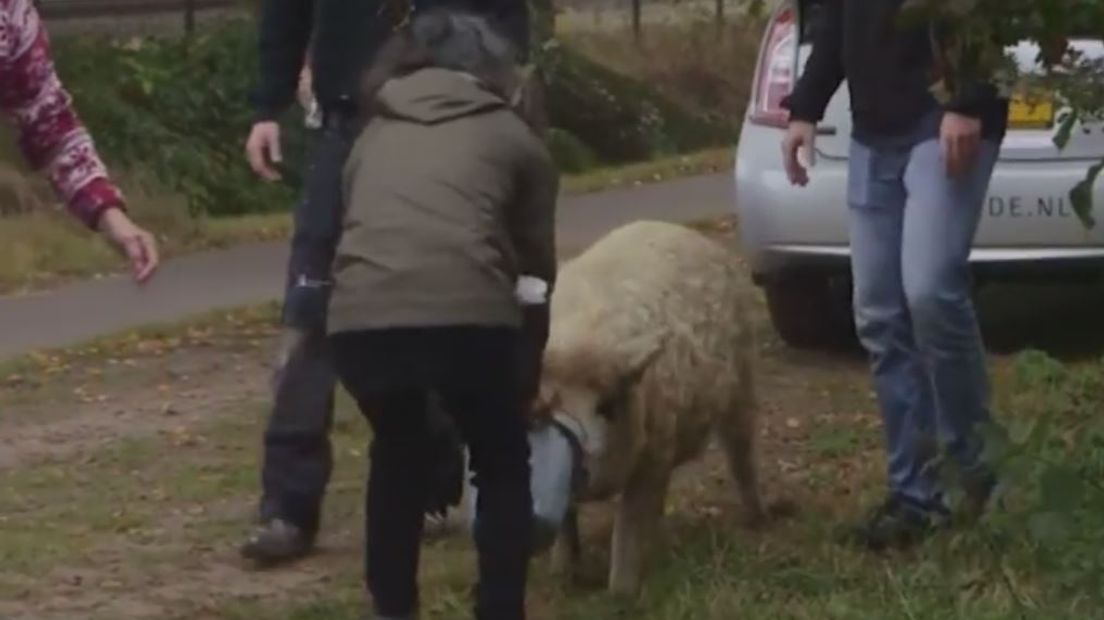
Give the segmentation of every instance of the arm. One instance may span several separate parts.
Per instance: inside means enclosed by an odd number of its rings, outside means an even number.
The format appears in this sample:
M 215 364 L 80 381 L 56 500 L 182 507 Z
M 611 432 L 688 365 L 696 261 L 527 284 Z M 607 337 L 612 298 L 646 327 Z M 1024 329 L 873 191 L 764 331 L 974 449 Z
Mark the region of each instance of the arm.
M 511 233 L 519 263 L 519 274 L 537 277 L 547 282 L 549 299 L 553 292 L 557 271 L 557 261 L 555 245 L 555 214 L 559 191 L 559 173 L 545 147 L 531 133 L 529 153 L 524 159 L 519 196 L 512 214 Z M 550 302 L 538 305 L 523 305 L 521 369 L 523 399 L 527 407 L 538 394 L 543 355 L 550 328 Z
M 946 111 L 973 118 L 980 119 L 987 110 L 991 110 L 1001 98 L 997 87 L 983 76 L 975 74 L 974 76 L 965 76 L 964 83 L 956 84 L 950 101 L 944 105 Z M 935 45 L 940 49 L 944 48 L 952 34 L 952 29 L 946 24 L 935 24 L 932 31 L 936 41 Z M 968 61 L 961 64 L 978 66 L 982 64 L 977 57 L 963 59 Z M 999 42 L 993 42 L 994 47 L 1001 49 Z M 942 55 L 941 51 L 934 53 Z
M 547 282 L 551 292 L 555 281 L 557 269 L 555 242 L 555 214 L 559 191 L 559 173 L 546 149 L 527 129 L 530 144 L 526 148 L 528 152 L 524 155 L 518 194 L 511 216 L 510 231 L 518 260 L 520 274 L 534 276 Z
M 274 121 L 295 99 L 298 85 L 313 27 L 314 0 L 263 0 L 259 25 L 259 81 L 251 98 L 259 121 Z
M 945 113 L 940 128 L 940 140 L 945 167 L 948 174 L 954 178 L 970 171 L 976 161 L 984 129 L 983 119 L 987 112 L 997 108 L 1001 99 L 1000 93 L 987 74 L 990 70 L 982 68 L 962 75 L 961 83 L 953 84 L 953 93 L 949 101 L 944 104 Z M 937 67 L 945 62 L 944 51 L 954 33 L 947 22 L 932 24 L 933 50 Z M 981 68 L 986 66 L 977 55 L 957 59 L 960 66 Z M 993 42 L 994 47 L 1000 49 L 999 43 Z
M 997 87 L 991 84 L 982 82 L 975 82 L 963 85 L 952 99 L 944 108 L 948 111 L 979 119 L 1001 99 Z
M 10 56 L 0 59 L 3 73 L 0 77 L 0 108 L 13 119 L 18 129 L 20 150 L 32 168 L 45 171 L 55 191 L 71 212 L 90 228 L 97 229 L 102 215 L 111 208 L 123 208 L 123 199 L 119 189 L 109 181 L 105 167 L 96 152 L 92 140 L 73 109 L 71 98 L 58 79 L 50 53 L 48 38 L 36 10 L 30 0 L 13 0 L 0 15 L 0 35 L 10 40 Z
M 819 19 L 814 27 L 813 50 L 793 91 L 783 102 L 783 106 L 791 112 L 791 120 L 816 123 L 821 120 L 830 101 L 845 77 L 842 56 L 843 32 L 843 0 L 825 0 L 818 15 Z

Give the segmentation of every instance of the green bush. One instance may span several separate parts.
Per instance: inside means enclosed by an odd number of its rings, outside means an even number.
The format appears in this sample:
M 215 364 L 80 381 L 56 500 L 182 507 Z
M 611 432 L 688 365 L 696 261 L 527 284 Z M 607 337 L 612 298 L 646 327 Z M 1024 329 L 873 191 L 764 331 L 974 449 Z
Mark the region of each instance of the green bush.
M 598 159 L 594 152 L 584 142 L 574 135 L 561 129 L 553 128 L 548 131 L 546 142 L 553 158 L 557 163 L 562 173 L 570 174 L 583 172 L 594 167 L 598 164 Z
M 538 60 L 547 79 L 546 103 L 552 126 L 578 137 L 591 149 L 603 164 L 617 164 L 640 161 L 658 156 L 676 154 L 730 143 L 736 135 L 733 127 L 687 111 L 665 98 L 649 85 L 617 72 L 567 47 L 554 45 L 539 54 Z
M 247 96 L 255 75 L 256 49 L 253 24 L 244 20 L 227 24 L 187 42 L 173 39 L 145 39 L 138 45 L 124 47 L 101 39 L 66 39 L 57 43 L 57 61 L 60 75 L 77 102 L 79 112 L 94 134 L 100 150 L 113 165 L 142 170 L 172 190 L 184 194 L 192 211 L 218 216 L 286 209 L 294 197 L 293 190 L 299 183 L 305 131 L 297 118 L 285 124 L 286 182 L 279 184 L 259 183 L 243 159 L 243 144 L 252 120 Z
M 1028 351 L 1017 359 L 1015 380 L 1004 404 L 1013 413 L 1005 417 L 1005 429 L 989 429 L 986 459 L 995 464 L 1007 489 L 1001 507 L 988 516 L 982 529 L 962 536 L 979 538 L 994 560 L 994 570 L 1019 569 L 1025 574 L 1034 572 L 1040 576 L 1039 588 L 1054 592 L 1073 609 L 1094 610 L 1094 618 L 1104 607 L 1104 483 L 1104 423 L 1099 409 L 1104 380 L 1101 363 L 1067 365 L 1039 351 Z M 1036 590 L 1007 579 L 1006 586 L 1025 606 Z
M 100 38 L 61 39 L 55 44 L 59 73 L 76 100 L 80 114 L 94 134 L 100 149 L 113 166 L 137 171 L 185 197 L 193 213 L 220 216 L 283 210 L 289 207 L 301 182 L 302 162 L 308 135 L 297 107 L 290 110 L 284 126 L 285 180 L 277 185 L 258 182 L 243 159 L 243 144 L 253 116 L 247 99 L 256 73 L 255 22 L 240 18 L 190 39 L 148 39 L 125 45 Z M 548 78 L 547 99 L 554 131 L 550 132 L 550 147 L 565 172 L 580 172 L 597 165 L 626 163 L 723 144 L 734 135 L 732 129 L 681 109 L 646 85 L 611 70 L 571 50 L 556 48 L 543 51 L 540 61 Z

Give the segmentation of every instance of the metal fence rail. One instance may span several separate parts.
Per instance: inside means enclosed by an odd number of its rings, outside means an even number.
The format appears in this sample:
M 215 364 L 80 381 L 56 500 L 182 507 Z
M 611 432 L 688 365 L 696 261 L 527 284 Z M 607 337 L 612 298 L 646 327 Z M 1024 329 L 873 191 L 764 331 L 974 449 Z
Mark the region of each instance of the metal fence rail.
M 35 3 L 45 18 L 62 19 L 89 17 L 139 16 L 169 13 L 186 13 L 209 9 L 229 8 L 243 5 L 241 0 L 36 0 Z
M 59 33 L 74 33 L 150 34 L 177 31 L 182 25 L 184 34 L 189 35 L 195 31 L 198 18 L 233 13 L 248 6 L 244 0 L 33 0 L 44 18 L 51 22 L 51 31 Z

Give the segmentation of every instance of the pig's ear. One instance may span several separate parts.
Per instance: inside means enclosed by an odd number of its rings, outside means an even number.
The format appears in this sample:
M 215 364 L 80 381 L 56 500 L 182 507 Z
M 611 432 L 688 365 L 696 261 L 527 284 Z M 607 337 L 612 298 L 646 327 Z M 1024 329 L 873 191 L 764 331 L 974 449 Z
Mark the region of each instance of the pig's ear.
M 620 382 L 624 384 L 630 384 L 638 380 L 664 348 L 665 340 L 662 336 L 648 334 L 635 337 L 623 343 L 619 348 L 624 356 L 620 370 Z
M 530 412 L 531 421 L 537 426 L 550 422 L 561 405 L 562 400 L 558 390 L 556 390 L 542 383 L 536 397 L 531 403 Z
M 643 335 L 622 342 L 617 348 L 616 360 L 601 392 L 596 412 L 602 417 L 611 420 L 615 419 L 625 403 L 626 396 L 655 359 L 662 351 L 666 340 L 659 336 Z

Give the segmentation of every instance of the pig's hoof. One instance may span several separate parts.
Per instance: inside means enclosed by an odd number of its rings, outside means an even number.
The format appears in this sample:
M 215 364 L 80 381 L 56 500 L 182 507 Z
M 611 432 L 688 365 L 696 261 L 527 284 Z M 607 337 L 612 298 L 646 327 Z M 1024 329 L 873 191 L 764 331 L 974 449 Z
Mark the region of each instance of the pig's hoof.
M 768 512 L 772 520 L 778 520 L 794 518 L 800 513 L 800 507 L 796 502 L 786 499 L 782 499 L 772 502 L 768 507 Z
M 741 525 L 745 528 L 754 531 L 765 529 L 769 525 L 770 519 L 767 514 L 759 511 L 746 514 L 741 518 Z

